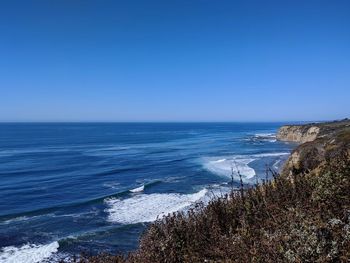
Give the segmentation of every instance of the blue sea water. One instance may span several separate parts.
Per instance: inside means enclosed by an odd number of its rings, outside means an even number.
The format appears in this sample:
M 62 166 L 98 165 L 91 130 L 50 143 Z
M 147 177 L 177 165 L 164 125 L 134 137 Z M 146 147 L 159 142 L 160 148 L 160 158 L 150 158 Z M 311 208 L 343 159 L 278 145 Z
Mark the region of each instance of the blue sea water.
M 110 252 L 126 252 L 136 248 L 139 236 L 149 223 L 165 214 L 180 210 L 184 210 L 199 201 L 205 202 L 215 194 L 225 193 L 230 189 L 231 173 L 233 172 L 235 187 L 239 185 L 238 170 L 242 175 L 244 184 L 248 187 L 265 178 L 266 165 L 278 170 L 288 156 L 294 145 L 277 141 L 274 135 L 281 123 L 21 123 L 2 123 L 0 127 L 0 262 L 41 262 L 45 260 L 52 261 L 85 251 L 89 253 Z

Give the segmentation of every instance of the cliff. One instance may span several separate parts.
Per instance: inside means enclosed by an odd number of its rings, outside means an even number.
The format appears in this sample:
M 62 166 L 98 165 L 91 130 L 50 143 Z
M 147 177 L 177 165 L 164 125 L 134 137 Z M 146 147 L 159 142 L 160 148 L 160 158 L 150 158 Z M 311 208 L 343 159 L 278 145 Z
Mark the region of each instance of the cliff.
M 284 126 L 279 129 L 277 139 L 284 141 L 290 141 L 302 143 L 292 152 L 290 157 L 286 162 L 282 174 L 290 176 L 294 174 L 303 173 L 318 173 L 322 166 L 327 162 L 331 161 L 332 158 L 344 152 L 346 152 L 350 157 L 350 120 L 339 121 L 313 124 Z
M 277 139 L 283 141 L 290 141 L 302 143 L 315 140 L 320 131 L 320 128 L 316 126 L 309 125 L 305 126 L 297 125 L 293 125 L 291 126 L 284 126 L 280 128 L 277 134 Z
M 330 136 L 335 133 L 339 132 L 339 131 L 344 129 L 350 127 L 350 120 L 346 119 L 345 120 L 339 121 L 319 123 L 315 123 L 303 125 L 290 125 L 282 126 L 279 130 L 277 134 L 277 139 L 281 141 L 288 141 L 302 143 L 313 141 L 317 138 L 326 136 Z

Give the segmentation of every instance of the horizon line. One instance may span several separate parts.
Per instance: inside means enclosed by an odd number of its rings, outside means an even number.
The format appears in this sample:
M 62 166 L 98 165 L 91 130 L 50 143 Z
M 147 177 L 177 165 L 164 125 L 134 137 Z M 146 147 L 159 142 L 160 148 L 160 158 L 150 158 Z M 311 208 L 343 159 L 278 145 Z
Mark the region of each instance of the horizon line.
M 103 123 L 107 124 L 108 123 L 112 124 L 125 123 L 277 123 L 290 122 L 294 123 L 299 122 L 321 122 L 338 121 L 343 120 L 348 118 L 342 118 L 338 119 L 334 119 L 314 120 L 260 120 L 245 120 L 247 121 L 241 120 L 220 120 L 222 121 L 210 120 L 203 121 L 195 120 L 173 120 L 175 121 L 152 120 L 138 121 L 140 120 L 120 121 L 115 121 L 83 120 L 81 121 L 77 120 L 71 121 L 67 120 L 59 121 L 49 121 L 45 120 L 41 121 L 26 121 L 22 120 L 6 121 L 1 121 L 0 119 L 0 124 L 24 124 L 29 123 L 36 124 L 34 123 L 41 124 L 52 124 L 67 123 L 65 124 L 72 123 L 70 124 L 79 123 L 99 123 L 103 124 Z

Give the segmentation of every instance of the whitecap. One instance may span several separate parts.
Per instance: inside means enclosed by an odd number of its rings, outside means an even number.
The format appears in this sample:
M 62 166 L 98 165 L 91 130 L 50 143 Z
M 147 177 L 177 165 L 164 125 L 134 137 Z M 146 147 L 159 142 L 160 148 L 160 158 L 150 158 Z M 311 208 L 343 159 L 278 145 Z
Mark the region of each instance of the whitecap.
M 144 191 L 145 186 L 143 184 L 142 186 L 129 190 L 130 192 L 135 193 L 141 192 Z
M 229 157 L 225 156 L 225 158 L 221 157 L 212 157 L 202 158 L 201 161 L 204 168 L 211 172 L 221 176 L 224 176 L 230 178 L 233 174 L 233 179 L 237 181 L 241 179 L 239 175 L 241 175 L 243 181 L 247 183 L 251 183 L 256 174 L 255 170 L 248 165 L 253 161 L 258 160 L 262 158 L 273 157 L 279 157 L 291 154 L 287 152 L 276 152 L 274 153 L 266 153 L 247 155 L 236 155 Z
M 12 246 L 4 247 L 0 249 L 0 263 L 36 263 L 43 262 L 49 259 L 52 255 L 58 251 L 59 245 L 57 241 L 51 243 L 38 245 L 36 244 L 26 244 L 19 247 Z
M 277 157 L 285 155 L 289 155 L 291 153 L 285 152 L 279 152 L 275 153 L 269 153 L 255 154 L 250 156 L 258 158 L 271 157 Z
M 254 141 L 269 142 L 274 142 L 278 141 L 276 139 L 276 134 L 272 133 L 258 133 L 254 135 L 247 140 L 251 140 Z
M 125 224 L 132 224 L 144 222 L 151 222 L 168 214 L 185 209 L 204 198 L 208 190 L 204 189 L 194 194 L 187 194 L 171 193 L 167 194 L 163 193 L 146 194 L 136 195 L 130 198 L 122 200 L 114 198 L 105 199 L 105 204 L 109 207 L 105 210 L 108 214 L 107 220 L 110 222 Z
M 212 162 L 218 163 L 226 161 L 226 159 L 220 159 L 216 161 L 214 161 Z
M 165 183 L 175 183 L 180 182 L 185 178 L 187 177 L 184 176 L 172 176 L 168 177 L 164 179 L 156 179 L 157 182 L 157 180 L 159 181 L 163 181 Z
M 254 135 L 257 137 L 276 137 L 276 134 L 272 133 L 258 133 Z
M 216 174 L 227 177 L 231 177 L 232 174 L 235 179 L 239 179 L 239 174 L 241 174 L 243 181 L 247 181 L 254 177 L 256 173 L 254 169 L 247 165 L 256 159 L 253 158 L 236 156 L 229 158 L 222 159 L 224 158 L 205 158 L 204 167 L 208 170 Z

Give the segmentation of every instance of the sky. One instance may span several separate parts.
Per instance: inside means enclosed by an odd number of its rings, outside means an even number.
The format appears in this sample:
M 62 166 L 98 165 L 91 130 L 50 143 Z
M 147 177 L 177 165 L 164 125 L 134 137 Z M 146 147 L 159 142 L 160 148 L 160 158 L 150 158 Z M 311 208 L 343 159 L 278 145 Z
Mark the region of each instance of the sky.
M 0 2 L 0 121 L 234 121 L 306 121 L 340 119 L 350 117 L 350 1 L 296 0 L 289 1 L 249 0 L 146 0 L 142 1 L 130 0 L 119 1 L 61 0 L 15 0 Z

